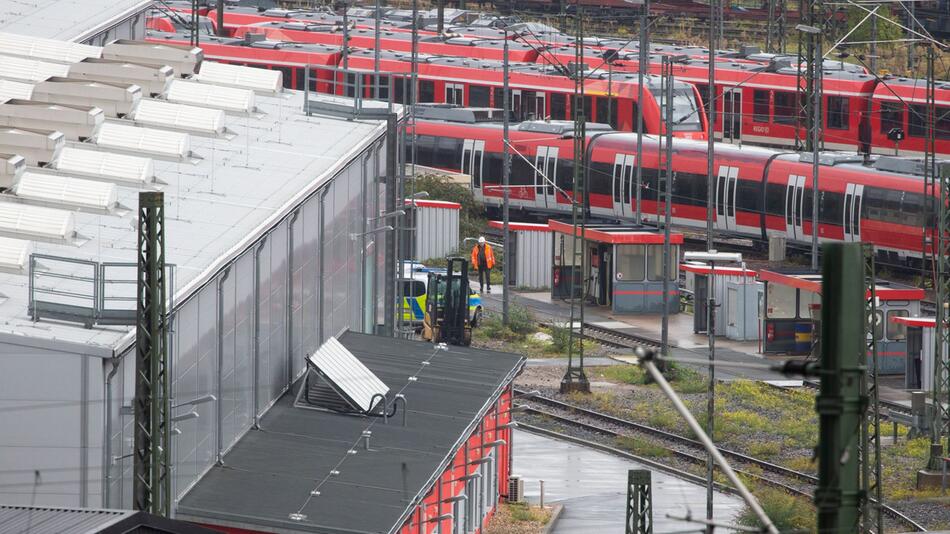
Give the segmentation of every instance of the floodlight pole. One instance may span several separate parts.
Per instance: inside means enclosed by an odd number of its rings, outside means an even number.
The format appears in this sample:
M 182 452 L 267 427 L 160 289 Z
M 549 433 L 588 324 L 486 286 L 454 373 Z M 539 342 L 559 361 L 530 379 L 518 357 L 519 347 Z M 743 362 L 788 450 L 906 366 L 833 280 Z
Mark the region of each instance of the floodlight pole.
M 707 282 L 707 335 L 709 355 L 707 401 L 707 430 L 710 439 L 714 444 L 715 436 L 715 389 L 716 384 L 715 369 L 715 309 L 716 305 L 715 294 L 715 260 L 709 261 L 710 271 Z M 714 465 L 715 461 L 711 454 L 707 454 L 706 463 L 706 520 L 713 521 L 714 495 Z M 715 528 L 711 525 L 707 525 L 706 534 L 713 534 Z
M 669 312 L 671 265 L 671 192 L 673 180 L 672 153 L 672 132 L 673 128 L 672 111 L 672 104 L 674 80 L 672 71 L 673 65 L 671 56 L 664 56 L 662 66 L 664 86 L 663 108 L 665 106 L 665 168 L 666 172 L 664 189 L 664 222 L 662 299 L 663 309 L 661 328 L 661 349 L 664 357 L 669 357 Z
M 511 254 L 510 240 L 509 213 L 510 153 L 509 143 L 510 139 L 509 128 L 510 116 L 509 57 L 509 44 L 507 24 L 505 30 L 503 50 L 503 181 L 503 235 L 504 251 L 502 291 L 502 302 L 503 324 L 509 324 L 509 285 Z M 541 194 L 543 190 L 536 190 L 535 194 Z

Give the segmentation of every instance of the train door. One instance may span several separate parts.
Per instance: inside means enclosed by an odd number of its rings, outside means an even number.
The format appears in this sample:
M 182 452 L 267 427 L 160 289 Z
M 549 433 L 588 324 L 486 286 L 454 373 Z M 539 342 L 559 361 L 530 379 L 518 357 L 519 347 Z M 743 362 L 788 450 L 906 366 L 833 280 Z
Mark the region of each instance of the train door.
M 805 177 L 797 175 L 790 175 L 787 183 L 785 203 L 785 212 L 787 236 L 789 240 L 801 240 L 805 239 L 805 234 L 803 228 L 804 194 L 805 184 Z
M 446 83 L 445 86 L 445 103 L 452 104 L 460 106 L 464 105 L 464 86 L 461 84 Z
M 736 206 L 738 167 L 720 166 L 717 174 L 715 193 L 715 227 L 720 230 L 731 231 L 736 231 Z
M 723 141 L 728 142 L 733 142 L 741 139 L 741 119 L 742 115 L 741 110 L 741 88 L 730 88 L 723 91 L 723 126 L 722 130 L 723 134 Z
M 535 179 L 534 183 L 535 189 L 536 201 L 535 205 L 540 208 L 545 208 L 556 209 L 555 185 L 557 182 L 557 164 L 559 149 L 558 147 L 550 147 L 538 146 L 534 164 L 535 170 Z
M 532 91 L 524 91 L 522 95 L 522 102 L 524 110 L 524 114 L 522 118 L 525 120 L 543 120 L 545 117 L 545 93 Z
M 470 181 L 473 192 L 478 193 L 482 186 L 482 169 L 483 163 L 485 142 L 482 140 L 475 140 L 467 139 L 463 141 L 463 147 L 460 165 L 461 173 L 470 175 Z
M 614 212 L 617 216 L 624 217 L 632 217 L 635 209 L 632 198 L 634 195 L 635 156 L 628 154 L 616 154 L 613 169 L 612 189 L 613 195 Z
M 518 89 L 511 89 L 510 92 L 511 104 L 510 102 L 512 114 L 514 114 L 515 120 L 520 121 L 524 119 L 524 117 L 522 114 L 522 90 Z
M 863 185 L 851 184 L 847 184 L 846 189 L 843 216 L 843 220 L 844 242 L 861 242 L 861 237 L 860 227 L 861 221 L 861 206 L 863 198 Z

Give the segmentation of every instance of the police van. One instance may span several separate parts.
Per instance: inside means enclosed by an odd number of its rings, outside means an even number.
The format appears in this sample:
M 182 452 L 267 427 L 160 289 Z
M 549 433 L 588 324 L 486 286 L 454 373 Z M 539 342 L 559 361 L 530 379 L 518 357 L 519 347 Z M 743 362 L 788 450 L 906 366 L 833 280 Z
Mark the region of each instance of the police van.
M 421 327 L 424 319 L 424 312 L 426 305 L 426 293 L 429 273 L 445 273 L 445 268 L 431 268 L 417 262 L 404 261 L 399 283 L 403 297 L 402 318 L 405 324 Z M 480 295 L 470 287 L 469 306 L 472 328 L 477 327 L 480 323 L 483 313 Z

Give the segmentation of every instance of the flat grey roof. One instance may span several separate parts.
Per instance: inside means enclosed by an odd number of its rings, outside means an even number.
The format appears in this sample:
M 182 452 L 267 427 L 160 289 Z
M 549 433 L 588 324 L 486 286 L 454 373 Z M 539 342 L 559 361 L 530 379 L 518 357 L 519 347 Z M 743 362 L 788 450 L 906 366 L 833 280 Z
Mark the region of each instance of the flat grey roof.
M 80 41 L 109 26 L 147 8 L 153 4 L 154 0 L 36 0 L 29 2 L 14 0 L 0 0 L 0 31 L 36 37 L 42 37 L 70 41 Z
M 293 406 L 295 392 L 304 384 L 302 379 L 263 416 L 260 430 L 249 430 L 224 457 L 222 466 L 213 467 L 179 502 L 178 518 L 239 526 L 264 526 L 284 532 L 334 532 L 367 533 L 388 532 L 404 520 L 404 513 L 413 506 L 413 498 L 426 492 L 465 438 L 470 435 L 497 397 L 520 369 L 525 359 L 518 355 L 456 346 L 436 352 L 429 365 L 420 365 L 434 354 L 433 344 L 347 332 L 341 336 L 339 341 L 395 392 L 402 390 L 409 408 L 406 427 L 402 427 L 400 412 L 385 425 L 380 420 L 372 428 L 371 451 L 358 447 L 357 455 L 346 454 L 373 419 Z M 321 486 L 320 495 L 308 499 L 311 491 L 335 468 L 340 473 Z M 302 521 L 291 521 L 288 515 L 299 510 L 308 517 Z
M 67 532 L 78 534 L 122 534 L 130 532 L 159 532 L 169 534 L 212 534 L 216 532 L 196 525 L 139 512 L 126 510 L 34 506 L 7 505 L 0 504 L 0 523 L 4 532 L 13 533 L 46 534 L 59 534 Z

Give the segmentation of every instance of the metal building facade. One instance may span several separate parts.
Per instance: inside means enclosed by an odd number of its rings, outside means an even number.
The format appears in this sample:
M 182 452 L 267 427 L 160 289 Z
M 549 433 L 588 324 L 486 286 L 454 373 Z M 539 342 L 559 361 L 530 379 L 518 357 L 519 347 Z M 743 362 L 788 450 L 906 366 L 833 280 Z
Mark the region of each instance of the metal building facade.
M 422 261 L 434 258 L 443 258 L 459 249 L 459 218 L 461 205 L 453 202 L 432 200 L 415 200 L 406 202 L 406 209 L 411 211 L 410 217 L 414 224 L 415 232 L 415 247 L 410 256 L 405 256 Z
M 551 231 L 547 223 L 509 223 L 509 230 L 513 238 L 512 243 L 514 262 L 511 267 L 513 279 L 509 282 L 515 287 L 533 289 L 545 289 L 551 287 L 552 265 L 552 250 L 553 244 Z M 495 229 L 503 229 L 503 223 L 499 221 L 490 221 L 489 226 Z

